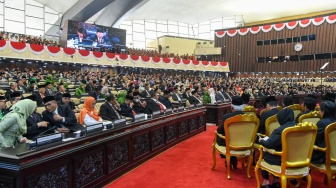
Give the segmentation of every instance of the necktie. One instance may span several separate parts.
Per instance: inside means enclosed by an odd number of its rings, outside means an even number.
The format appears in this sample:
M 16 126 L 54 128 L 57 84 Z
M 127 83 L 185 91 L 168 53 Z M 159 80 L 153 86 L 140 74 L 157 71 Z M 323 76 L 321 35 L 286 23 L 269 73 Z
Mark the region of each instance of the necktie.
M 166 108 L 163 104 L 157 101 L 157 104 L 160 106 L 161 110 L 165 110 Z
M 35 114 L 34 113 L 30 116 L 35 120 L 33 121 L 37 122 L 37 118 Z
M 43 99 L 44 98 L 44 94 L 41 94 L 41 98 Z
M 182 101 L 181 100 L 180 96 L 176 93 L 175 92 L 176 97 L 177 95 L 178 101 Z
M 119 120 L 121 117 L 113 105 L 112 108 L 118 117 Z

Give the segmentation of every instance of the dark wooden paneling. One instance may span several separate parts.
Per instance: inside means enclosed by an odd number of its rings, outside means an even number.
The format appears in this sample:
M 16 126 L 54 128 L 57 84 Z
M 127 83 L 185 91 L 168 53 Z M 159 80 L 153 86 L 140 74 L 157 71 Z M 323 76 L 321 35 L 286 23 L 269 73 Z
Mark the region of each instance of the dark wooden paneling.
M 256 57 L 271 57 L 276 56 L 301 55 L 321 53 L 336 52 L 335 44 L 336 30 L 336 24 L 330 24 L 325 21 L 322 25 L 316 26 L 311 23 L 308 27 L 304 28 L 298 25 L 295 29 L 290 30 L 286 27 L 281 31 L 277 31 L 273 29 L 266 33 L 260 30 L 257 34 L 247 33 L 246 35 L 242 36 L 237 33 L 233 38 L 227 35 L 222 38 L 215 37 L 215 47 L 222 47 L 222 52 L 221 61 L 225 61 L 229 62 L 231 72 L 276 72 L 301 72 L 318 71 L 321 66 L 326 62 L 330 62 L 329 66 L 324 71 L 334 71 L 336 67 L 335 64 L 335 59 L 315 60 L 296 61 L 290 62 L 257 63 Z M 316 40 L 301 42 L 303 45 L 303 50 L 297 53 L 294 49 L 294 45 L 297 43 L 291 43 L 263 46 L 257 46 L 255 41 L 260 40 L 283 38 L 294 37 L 306 35 L 310 35 L 311 34 L 316 34 Z

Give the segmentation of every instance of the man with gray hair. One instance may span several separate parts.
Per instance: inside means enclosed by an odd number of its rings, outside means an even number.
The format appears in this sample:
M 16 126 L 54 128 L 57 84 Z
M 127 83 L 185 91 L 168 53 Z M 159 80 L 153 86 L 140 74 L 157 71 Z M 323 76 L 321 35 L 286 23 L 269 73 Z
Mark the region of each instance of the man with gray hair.
M 217 132 L 225 136 L 224 125 L 225 120 L 240 114 L 244 114 L 243 109 L 245 105 L 244 104 L 243 99 L 239 96 L 235 96 L 233 97 L 232 98 L 232 112 L 225 115 L 224 115 L 222 123 L 219 126 L 218 124 Z M 225 140 L 219 137 L 217 137 L 217 144 L 221 146 L 225 146 L 226 145 Z M 237 166 L 237 158 L 233 156 L 231 158 L 231 163 L 234 168 L 238 167 Z M 224 154 L 220 156 L 223 158 L 225 158 Z

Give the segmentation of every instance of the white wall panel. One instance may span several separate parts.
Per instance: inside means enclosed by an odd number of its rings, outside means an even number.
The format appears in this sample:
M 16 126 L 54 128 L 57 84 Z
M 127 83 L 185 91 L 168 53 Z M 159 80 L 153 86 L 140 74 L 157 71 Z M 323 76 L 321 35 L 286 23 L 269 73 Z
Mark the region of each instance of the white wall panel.
M 5 6 L 8 7 L 17 9 L 22 10 L 24 10 L 25 1 L 23 0 L 6 0 L 5 2 Z
M 24 22 L 24 11 L 12 9 L 10 8 L 5 8 L 5 19 L 8 20 L 23 22 Z M 9 0 L 5 1 L 7 2 Z
M 39 29 L 43 31 L 44 27 L 44 24 L 43 19 L 30 17 L 27 16 L 26 19 L 26 27 L 31 28 Z
M 26 15 L 32 16 L 34 17 L 43 18 L 43 8 L 29 5 L 27 5 L 26 8 Z
M 59 16 L 54 14 L 46 13 L 44 14 L 45 18 L 45 23 L 54 24 L 59 18 Z
M 0 14 L 4 15 L 2 14 L 4 14 L 4 9 L 3 11 L 4 5 L 4 3 L 0 3 Z
M 5 20 L 5 30 L 6 32 L 21 33 L 21 34 L 24 33 L 24 23 L 18 22 L 7 20 Z

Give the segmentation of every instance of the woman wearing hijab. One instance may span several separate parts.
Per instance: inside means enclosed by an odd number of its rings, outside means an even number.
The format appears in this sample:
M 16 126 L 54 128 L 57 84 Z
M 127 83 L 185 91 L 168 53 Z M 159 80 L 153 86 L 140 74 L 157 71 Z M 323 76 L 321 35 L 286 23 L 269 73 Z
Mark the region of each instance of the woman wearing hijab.
M 81 83 L 77 89 L 76 88 L 75 93 L 76 97 L 81 97 L 82 93 L 83 93 L 87 92 L 85 90 L 86 85 L 82 83 Z
M 320 105 L 320 110 L 319 110 L 322 117 L 322 119 L 317 122 L 318 131 L 317 132 L 315 143 L 314 145 L 318 146 L 319 147 L 324 148 L 326 147 L 325 138 L 325 130 L 328 125 L 335 122 L 336 117 L 335 119 L 336 112 L 335 105 L 333 102 L 325 100 Z M 313 150 L 312 159 L 311 158 L 311 163 L 318 164 L 325 164 L 325 152 L 317 151 L 318 150 Z
M 292 109 L 288 108 L 281 110 L 277 115 L 277 121 L 279 122 L 280 126 L 279 128 L 275 129 L 272 133 L 269 138 L 259 138 L 259 143 L 263 146 L 269 149 L 273 149 L 277 151 L 282 151 L 282 147 L 281 136 L 284 129 L 294 126 L 296 124 L 294 121 L 294 113 Z M 262 176 L 264 180 L 261 187 L 265 188 L 274 187 L 280 187 L 279 181 L 278 178 L 273 177 L 273 181 L 272 185 L 270 184 L 269 177 L 269 173 L 266 171 L 262 170 Z M 264 152 L 263 158 L 268 164 L 275 165 L 281 165 L 281 156 L 271 154 L 267 152 Z
M 26 120 L 34 111 L 36 107 L 36 102 L 33 101 L 29 99 L 26 99 L 19 101 L 12 106 L 11 110 L 8 114 L 4 116 L 0 123 L 0 147 L 3 148 L 12 147 L 18 144 L 18 143 L 22 143 L 26 142 L 27 138 L 22 136 L 24 134 L 27 132 Z
M 92 125 L 96 124 L 101 123 L 103 122 L 102 118 L 98 115 L 98 111 L 95 108 L 96 100 L 92 97 L 87 97 L 84 102 L 83 108 L 80 113 L 79 118 L 79 123 L 83 125 Z

